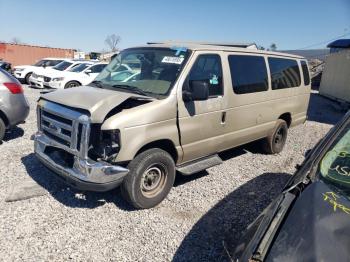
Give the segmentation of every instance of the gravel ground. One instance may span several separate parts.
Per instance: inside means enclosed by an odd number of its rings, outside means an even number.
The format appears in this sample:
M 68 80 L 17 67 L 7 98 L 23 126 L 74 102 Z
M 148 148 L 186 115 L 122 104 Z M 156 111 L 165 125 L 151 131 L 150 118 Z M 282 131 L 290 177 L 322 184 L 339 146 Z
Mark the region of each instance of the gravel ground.
M 122 199 L 118 189 L 107 193 L 84 193 L 72 190 L 53 177 L 51 173 L 38 162 L 33 154 L 33 142 L 29 139 L 36 129 L 35 104 L 40 94 L 39 90 L 26 88 L 25 92 L 31 104 L 31 112 L 27 122 L 6 135 L 5 141 L 0 147 L 0 237 L 0 259 L 6 261 L 46 261 L 50 260 L 101 261 L 224 261 L 222 242 L 225 237 L 237 238 L 239 234 L 279 192 L 294 170 L 295 165 L 302 162 L 304 152 L 315 144 L 342 116 L 336 105 L 316 94 L 312 94 L 309 113 L 309 120 L 303 125 L 291 129 L 285 149 L 281 154 L 274 156 L 261 154 L 254 143 L 225 152 L 220 156 L 226 161 L 222 164 L 190 177 L 178 177 L 174 187 L 165 201 L 156 208 L 149 210 L 134 210 Z M 32 198 L 14 202 L 4 202 L 14 193 L 20 193 L 24 190 L 35 190 Z

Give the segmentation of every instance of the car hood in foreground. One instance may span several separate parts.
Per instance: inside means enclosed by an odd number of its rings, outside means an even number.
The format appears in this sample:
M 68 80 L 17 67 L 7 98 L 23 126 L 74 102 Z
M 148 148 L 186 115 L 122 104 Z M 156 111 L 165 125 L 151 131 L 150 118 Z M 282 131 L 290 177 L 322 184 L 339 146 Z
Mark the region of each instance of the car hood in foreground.
M 129 99 L 149 99 L 141 95 L 113 90 L 104 89 L 88 86 L 81 86 L 69 89 L 53 91 L 54 92 L 47 93 L 41 96 L 43 99 L 60 104 L 66 106 L 86 110 L 90 112 L 90 121 L 93 123 L 102 123 L 108 113 L 113 109 L 125 101 Z
M 332 190 L 328 185 L 321 181 L 316 181 L 307 187 L 296 200 L 271 247 L 265 261 L 332 261 L 336 259 L 338 261 L 345 261 L 349 259 L 350 255 L 350 201 L 346 198 Z

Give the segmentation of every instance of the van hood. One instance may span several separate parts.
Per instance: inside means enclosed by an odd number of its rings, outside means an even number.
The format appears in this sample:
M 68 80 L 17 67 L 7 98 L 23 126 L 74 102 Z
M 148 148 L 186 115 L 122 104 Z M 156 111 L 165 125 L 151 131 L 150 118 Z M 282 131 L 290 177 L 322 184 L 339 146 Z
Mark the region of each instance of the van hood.
M 124 102 L 129 99 L 136 100 L 151 100 L 147 97 L 136 94 L 114 90 L 103 89 L 95 87 L 87 86 L 81 86 L 69 89 L 59 90 L 50 92 L 42 95 L 41 98 L 46 100 L 70 107 L 86 110 L 90 112 L 90 119 L 92 123 L 102 123 L 109 112 Z

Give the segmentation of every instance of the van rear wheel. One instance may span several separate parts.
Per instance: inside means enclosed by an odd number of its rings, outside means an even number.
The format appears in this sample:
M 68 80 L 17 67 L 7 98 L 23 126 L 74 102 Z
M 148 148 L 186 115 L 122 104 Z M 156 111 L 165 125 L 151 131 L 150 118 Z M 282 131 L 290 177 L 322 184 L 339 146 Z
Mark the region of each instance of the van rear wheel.
M 264 143 L 264 151 L 269 154 L 276 154 L 280 153 L 283 149 L 286 141 L 288 130 L 287 122 L 281 119 L 278 119 L 276 124 L 274 128 L 269 135 L 265 138 Z
M 6 127 L 4 122 L 0 117 L 0 144 L 3 139 L 5 135 Z
M 172 158 L 168 153 L 160 149 L 156 148 L 154 149 L 150 149 L 143 152 L 137 156 L 128 164 L 129 173 L 124 180 L 121 188 L 123 197 L 136 208 L 142 209 L 151 208 L 163 201 L 170 191 L 174 183 L 176 173 L 174 160 Z

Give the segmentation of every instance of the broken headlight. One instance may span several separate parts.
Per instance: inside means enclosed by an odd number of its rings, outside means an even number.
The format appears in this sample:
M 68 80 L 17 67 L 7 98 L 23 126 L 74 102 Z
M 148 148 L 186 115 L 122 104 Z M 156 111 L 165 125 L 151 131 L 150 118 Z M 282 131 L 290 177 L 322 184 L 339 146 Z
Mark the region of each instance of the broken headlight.
M 98 139 L 94 139 L 93 147 L 90 151 L 90 157 L 91 157 L 96 160 L 101 160 L 109 162 L 113 161 L 114 159 L 117 155 L 119 151 L 120 147 L 120 134 L 119 130 L 101 130 Z

